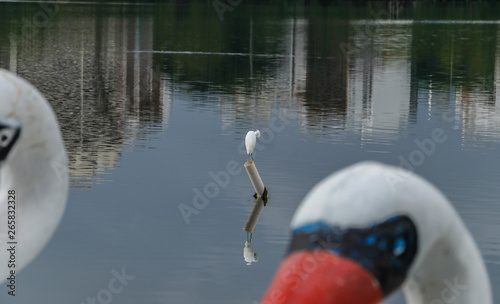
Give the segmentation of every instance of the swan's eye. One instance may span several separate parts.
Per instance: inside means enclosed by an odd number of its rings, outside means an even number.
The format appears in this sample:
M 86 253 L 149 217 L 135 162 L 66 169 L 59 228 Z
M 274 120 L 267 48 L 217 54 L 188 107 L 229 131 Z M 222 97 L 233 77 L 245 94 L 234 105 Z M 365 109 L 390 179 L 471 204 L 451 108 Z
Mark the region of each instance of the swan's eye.
M 7 147 L 11 141 L 15 133 L 15 130 L 11 128 L 5 128 L 0 130 L 0 147 L 3 148 Z
M 17 120 L 13 118 L 8 118 L 4 119 L 0 119 L 0 165 L 4 161 L 12 148 L 19 137 L 21 129 L 21 127 Z
M 403 237 L 399 237 L 394 241 L 393 248 L 393 255 L 397 257 L 401 256 L 405 251 L 406 249 L 406 242 L 404 238 Z

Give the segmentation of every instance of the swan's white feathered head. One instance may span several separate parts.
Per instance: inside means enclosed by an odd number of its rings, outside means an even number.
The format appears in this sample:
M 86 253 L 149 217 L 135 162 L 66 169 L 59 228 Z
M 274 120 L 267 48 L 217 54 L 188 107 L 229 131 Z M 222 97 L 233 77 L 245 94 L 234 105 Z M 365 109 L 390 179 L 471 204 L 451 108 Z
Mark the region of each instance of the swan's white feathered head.
M 15 232 L 16 240 L 23 244 L 22 249 L 16 253 L 17 263 L 16 270 L 20 270 L 34 258 L 42 249 L 51 237 L 61 218 L 63 213 L 68 191 L 68 174 L 67 157 L 56 117 L 49 104 L 36 88 L 23 79 L 8 71 L 0 69 L 0 161 L 1 165 L 0 170 L 0 222 L 4 222 L 7 218 L 7 203 L 8 193 L 15 193 L 15 207 L 17 223 L 23 223 L 15 226 Z M 1 225 L 0 230 L 0 243 L 5 244 L 8 236 L 7 225 Z M 6 263 L 0 265 L 0 277 L 6 279 Z M 5 261 L 6 250 L 2 249 L 0 253 L 0 259 Z
M 316 185 L 306 196 L 294 215 L 291 225 L 293 233 L 289 253 L 279 270 L 262 303 L 291 303 L 289 299 L 311 303 L 377 303 L 400 287 L 404 287 L 407 303 L 427 303 L 440 297 L 447 282 L 453 282 L 455 278 L 460 278 L 460 283 L 477 284 L 481 294 L 473 300 L 481 299 L 480 303 L 490 303 L 491 297 L 485 267 L 475 244 L 453 207 L 440 191 L 422 178 L 403 169 L 372 162 L 364 162 L 349 167 L 333 174 Z M 465 292 L 450 303 L 466 303 L 473 302 Z M 280 294 L 280 300 L 276 301 L 276 294 Z

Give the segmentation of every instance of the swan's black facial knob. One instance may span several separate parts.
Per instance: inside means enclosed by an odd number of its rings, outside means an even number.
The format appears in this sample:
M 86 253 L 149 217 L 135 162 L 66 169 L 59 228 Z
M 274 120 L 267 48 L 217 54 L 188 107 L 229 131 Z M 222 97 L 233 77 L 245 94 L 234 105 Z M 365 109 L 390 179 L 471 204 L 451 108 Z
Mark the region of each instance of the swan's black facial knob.
M 8 118 L 6 119 L 0 119 L 0 166 L 6 160 L 10 152 L 15 145 L 20 135 L 21 131 L 21 127 L 17 120 L 13 118 Z
M 289 253 L 301 250 L 311 250 L 324 249 L 343 257 L 348 258 L 356 262 L 371 273 L 379 282 L 382 292 L 387 296 L 401 285 L 416 255 L 418 247 L 418 240 L 416 227 L 412 220 L 406 215 L 397 215 L 379 223 L 375 223 L 365 228 L 348 228 L 332 227 L 324 223 L 320 222 L 303 226 L 294 230 Z

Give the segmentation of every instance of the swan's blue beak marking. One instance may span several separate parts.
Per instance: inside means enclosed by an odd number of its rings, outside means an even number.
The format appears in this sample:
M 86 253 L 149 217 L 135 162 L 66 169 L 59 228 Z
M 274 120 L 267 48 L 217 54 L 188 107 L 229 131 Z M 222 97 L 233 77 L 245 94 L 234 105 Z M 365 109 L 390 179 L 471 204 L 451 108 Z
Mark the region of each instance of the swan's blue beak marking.
M 19 137 L 21 132 L 21 127 L 17 120 L 13 118 L 8 118 L 6 119 L 0 119 L 0 166 L 4 163 Z

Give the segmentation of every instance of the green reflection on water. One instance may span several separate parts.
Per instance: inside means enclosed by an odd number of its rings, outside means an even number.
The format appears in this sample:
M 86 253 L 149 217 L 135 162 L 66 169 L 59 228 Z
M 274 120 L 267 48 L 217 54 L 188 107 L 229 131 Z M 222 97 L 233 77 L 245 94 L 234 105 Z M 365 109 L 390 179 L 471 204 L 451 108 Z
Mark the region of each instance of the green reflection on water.
M 381 77 L 375 71 L 380 71 L 391 65 L 410 66 L 406 75 L 411 83 L 410 94 L 400 97 L 403 103 L 410 99 L 409 117 L 416 112 L 420 90 L 439 87 L 444 91 L 459 91 L 464 100 L 494 102 L 499 75 L 496 67 L 500 59 L 500 33 L 497 13 L 500 7 L 498 3 L 458 3 L 448 4 L 421 2 L 408 3 L 380 2 L 333 3 L 313 2 L 242 3 L 223 13 L 223 21 L 211 2 L 188 1 L 180 3 L 148 3 L 137 5 L 104 4 L 20 3 L 0 3 L 0 67 L 12 69 L 35 84 L 56 108 L 64 129 L 72 129 L 75 135 L 67 140 L 69 146 L 84 150 L 98 138 L 120 146 L 127 137 L 123 131 L 128 123 L 126 117 L 138 116 L 139 124 L 144 130 L 161 129 L 166 110 L 163 93 L 179 86 L 190 95 L 194 107 L 235 102 L 243 96 L 244 111 L 256 111 L 251 105 L 271 96 L 287 95 L 287 99 L 298 103 L 311 122 L 328 117 L 344 121 L 350 104 L 356 106 L 349 94 L 362 92 L 361 102 L 366 109 L 372 101 L 373 83 Z M 435 103 L 449 104 L 451 97 L 436 99 Z M 360 87 L 349 82 L 357 77 L 363 78 Z M 74 123 L 76 112 L 82 117 L 79 125 Z M 113 162 L 105 166 L 116 166 Z

